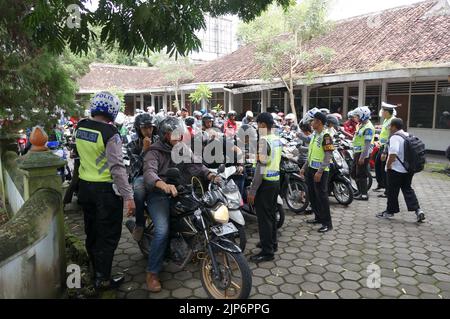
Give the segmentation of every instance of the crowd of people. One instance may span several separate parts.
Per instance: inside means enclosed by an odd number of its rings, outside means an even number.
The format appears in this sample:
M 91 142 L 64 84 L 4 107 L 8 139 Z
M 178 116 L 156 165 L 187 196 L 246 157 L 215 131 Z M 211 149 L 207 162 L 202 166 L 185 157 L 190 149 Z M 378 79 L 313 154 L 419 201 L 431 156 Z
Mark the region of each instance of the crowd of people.
M 354 155 L 352 175 L 356 182 L 359 193 L 357 200 L 369 201 L 367 179 L 369 173 L 368 164 L 377 130 L 371 121 L 371 111 L 366 107 L 359 107 L 348 113 L 348 120 L 342 124 L 341 114 L 330 114 L 328 110 L 315 108 L 308 111 L 299 122 L 294 114 L 272 113 L 264 112 L 255 117 L 251 111 L 247 111 L 241 122 L 237 121 L 237 112 L 195 111 L 190 115 L 188 109 L 184 108 L 177 112 L 156 112 L 151 108 L 135 117 L 133 126 L 136 136 L 126 147 L 130 162 L 130 172 L 126 170 L 122 157 L 122 137 L 114 122 L 119 112 L 120 102 L 116 96 L 107 92 L 100 92 L 91 100 L 90 117 L 77 122 L 76 145 L 80 159 L 78 200 L 84 212 L 87 251 L 93 266 L 96 288 L 116 287 L 124 279 L 112 277 L 111 269 L 114 252 L 120 239 L 124 206 L 128 217 L 135 215 L 136 221 L 133 238 L 138 241 L 142 238 L 145 222 L 145 211 L 149 212 L 154 225 L 154 234 L 149 253 L 146 282 L 149 291 L 156 292 L 162 290 L 159 277 L 168 243 L 170 197 L 177 197 L 177 188 L 169 183 L 166 174 L 169 168 L 176 166 L 172 157 L 173 148 L 180 145 L 190 146 L 193 157 L 197 155 L 193 146 L 197 140 L 203 147 L 216 143 L 214 149 L 223 150 L 221 160 L 182 163 L 182 175 L 196 176 L 213 183 L 220 183 L 220 178 L 210 169 L 222 164 L 237 166 L 236 182 L 242 194 L 250 204 L 255 205 L 260 241 L 257 246 L 261 249 L 258 254 L 251 256 L 250 260 L 257 263 L 272 260 L 277 250 L 277 233 L 275 207 L 280 186 L 280 165 L 282 149 L 280 138 L 283 134 L 291 134 L 303 142 L 299 147 L 298 161 L 301 165 L 300 175 L 304 176 L 310 193 L 311 212 L 315 217 L 307 222 L 319 225 L 318 232 L 325 233 L 333 229 L 332 219 L 328 197 L 328 181 L 330 164 L 334 149 L 334 137 L 339 133 L 352 140 Z M 394 116 L 396 106 L 382 103 L 383 120 L 380 136 L 381 150 L 376 159 L 377 190 L 385 190 L 382 195 L 387 197 L 387 208 L 376 216 L 380 218 L 390 218 L 399 212 L 398 195 L 401 188 L 405 198 L 408 210 L 415 212 L 419 223 L 426 218 L 410 185 L 414 174 L 406 165 L 407 157 L 404 151 L 408 135 L 403 130 L 403 121 Z M 254 177 L 247 195 L 243 189 L 243 177 L 242 159 L 253 161 Z M 247 155 L 252 153 L 250 140 L 240 135 L 245 131 L 258 140 L 254 158 Z

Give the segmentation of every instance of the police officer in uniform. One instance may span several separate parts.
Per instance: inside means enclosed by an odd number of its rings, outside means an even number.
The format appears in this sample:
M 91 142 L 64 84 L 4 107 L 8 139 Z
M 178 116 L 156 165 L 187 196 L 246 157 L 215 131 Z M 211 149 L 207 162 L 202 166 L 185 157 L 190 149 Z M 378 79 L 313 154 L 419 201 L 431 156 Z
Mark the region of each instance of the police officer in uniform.
M 375 161 L 375 165 L 376 179 L 378 184 L 374 191 L 380 191 L 386 188 L 386 175 L 385 168 L 387 162 L 382 160 L 382 154 L 385 153 L 387 143 L 389 139 L 389 129 L 391 122 L 395 117 L 394 111 L 397 106 L 389 104 L 382 102 L 382 115 L 383 119 L 382 128 L 379 138 L 380 144 L 380 148 L 377 154 Z M 377 197 L 386 197 L 386 189 L 383 194 Z
M 259 247 L 262 251 L 249 259 L 255 263 L 273 260 L 275 251 L 277 250 L 277 236 L 276 207 L 280 184 L 280 166 L 282 151 L 282 145 L 280 139 L 274 134 L 273 129 L 275 123 L 271 113 L 260 113 L 256 120 L 258 126 L 260 139 L 259 144 L 258 161 L 256 165 L 255 174 L 248 195 L 248 203 L 255 206 L 257 216 L 260 239 Z
M 370 120 L 371 116 L 371 112 L 369 108 L 365 106 L 356 108 L 353 112 L 355 117 L 359 123 L 358 127 L 353 139 L 354 159 L 352 171 L 352 178 L 354 178 L 356 182 L 360 195 L 354 198 L 357 200 L 368 201 L 368 184 L 367 180 L 369 172 L 369 159 L 373 144 L 374 139 L 375 129 Z
M 323 113 L 319 111 L 313 115 L 313 119 L 312 126 L 314 130 L 310 144 L 309 144 L 307 160 L 304 164 L 300 172 L 300 176 L 306 176 L 306 180 L 310 194 L 310 198 L 312 209 L 316 217 L 306 223 L 315 224 L 321 224 L 322 226 L 317 232 L 324 233 L 329 231 L 333 228 L 330 211 L 328 195 L 328 186 L 329 168 L 332 157 L 332 153 L 334 149 L 332 138 L 324 126 L 327 121 L 327 116 Z
M 114 95 L 108 92 L 99 92 L 92 98 L 90 109 L 92 118 L 79 121 L 76 136 L 76 147 L 80 157 L 78 201 L 83 210 L 86 238 L 86 248 L 93 268 L 94 284 L 97 289 L 104 289 L 115 288 L 123 281 L 123 277 L 112 279 L 111 272 L 113 257 L 121 235 L 123 215 L 123 200 L 127 208 L 128 216 L 134 214 L 135 206 L 132 189 L 128 182 L 128 176 L 122 158 L 122 142 L 117 128 L 111 124 L 115 120 L 120 108 L 120 100 Z

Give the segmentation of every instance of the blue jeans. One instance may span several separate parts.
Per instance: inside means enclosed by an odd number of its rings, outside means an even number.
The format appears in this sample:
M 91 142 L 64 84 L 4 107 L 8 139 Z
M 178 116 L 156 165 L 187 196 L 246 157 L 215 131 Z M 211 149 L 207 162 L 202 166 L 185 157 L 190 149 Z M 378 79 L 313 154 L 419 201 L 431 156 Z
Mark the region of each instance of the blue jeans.
M 157 192 L 150 192 L 147 196 L 147 204 L 150 215 L 154 225 L 154 234 L 153 239 L 151 242 L 147 268 L 147 272 L 158 274 L 161 270 L 168 242 L 170 217 L 170 199 L 168 195 Z
M 144 212 L 145 208 L 146 192 L 144 180 L 144 176 L 139 176 L 134 179 L 133 183 L 134 199 L 136 208 L 135 213 L 136 222 L 136 226 L 139 226 L 144 227 L 145 225 L 145 217 Z

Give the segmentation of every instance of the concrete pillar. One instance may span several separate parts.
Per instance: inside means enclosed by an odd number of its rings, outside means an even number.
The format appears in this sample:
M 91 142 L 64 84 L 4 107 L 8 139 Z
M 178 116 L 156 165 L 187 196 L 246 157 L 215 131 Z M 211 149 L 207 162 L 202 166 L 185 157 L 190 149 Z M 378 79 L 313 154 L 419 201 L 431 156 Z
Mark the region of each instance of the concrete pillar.
M 267 108 L 266 99 L 265 100 L 266 91 L 262 90 L 261 93 L 261 113 L 266 112 Z
M 387 84 L 386 80 L 383 79 L 381 85 L 381 98 L 380 105 L 381 107 L 381 102 L 387 102 Z
M 141 94 L 140 97 L 140 109 L 143 110 L 144 110 L 144 94 Z
M 291 113 L 291 111 L 289 107 L 289 94 L 288 92 L 284 92 L 284 112 L 285 114 L 290 113 Z
M 225 92 L 225 94 L 228 93 L 228 110 L 234 110 L 234 102 L 233 93 L 231 92 Z
M 151 98 L 151 105 L 155 110 L 156 112 L 155 101 L 155 97 L 152 93 Z
M 343 101 L 343 118 L 346 118 L 347 116 L 348 110 L 349 112 L 348 107 L 349 92 L 349 88 L 346 84 L 346 86 L 344 86 Z
M 180 111 L 181 109 L 181 108 L 185 107 L 185 92 L 183 91 L 180 92 L 181 97 L 180 106 Z
M 268 90 L 266 92 L 267 99 L 267 103 L 266 110 L 271 107 L 271 92 L 272 91 Z
M 132 113 L 135 114 L 137 101 L 136 100 L 136 94 L 133 94 L 133 109 Z
M 358 106 L 364 106 L 365 104 L 365 91 L 366 85 L 365 87 L 365 82 L 364 80 L 360 80 L 359 82 L 358 97 Z
M 302 103 L 303 111 L 302 116 L 303 116 L 308 112 L 309 108 L 309 93 L 308 86 L 304 85 L 303 87 L 302 85 Z
M 163 102 L 162 105 L 163 103 L 163 108 L 166 113 L 168 109 L 167 108 L 167 93 L 165 93 L 162 98 Z
M 229 110 L 229 95 L 227 91 L 224 91 L 224 101 L 223 110 L 226 112 L 230 111 Z

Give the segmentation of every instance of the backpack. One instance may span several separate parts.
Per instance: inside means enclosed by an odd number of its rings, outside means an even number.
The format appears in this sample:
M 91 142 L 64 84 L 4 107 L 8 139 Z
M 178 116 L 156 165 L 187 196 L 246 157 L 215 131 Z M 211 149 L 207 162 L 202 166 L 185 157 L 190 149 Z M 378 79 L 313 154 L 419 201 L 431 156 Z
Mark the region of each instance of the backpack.
M 411 134 L 407 136 L 402 134 L 393 134 L 399 136 L 403 138 L 405 142 L 404 145 L 404 163 L 397 157 L 397 158 L 404 168 L 410 173 L 417 173 L 423 170 L 426 162 L 425 155 L 425 145 L 418 137 L 411 135 Z

